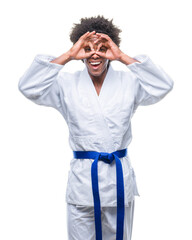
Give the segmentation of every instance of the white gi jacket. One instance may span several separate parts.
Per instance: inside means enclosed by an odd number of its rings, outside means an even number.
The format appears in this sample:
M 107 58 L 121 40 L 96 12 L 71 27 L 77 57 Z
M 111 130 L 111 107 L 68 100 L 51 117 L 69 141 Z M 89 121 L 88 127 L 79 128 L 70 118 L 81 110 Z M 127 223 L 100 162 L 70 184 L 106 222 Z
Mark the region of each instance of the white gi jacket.
M 131 127 L 131 118 L 139 105 L 147 105 L 156 103 L 164 97 L 173 87 L 173 81 L 165 72 L 161 67 L 153 63 L 149 56 L 143 54 L 135 56 L 134 59 L 138 60 L 142 63 L 135 62 L 126 66 L 132 71 L 115 71 L 111 65 L 110 65 L 102 86 L 99 97 L 86 68 L 84 70 L 73 73 L 59 71 L 65 66 L 49 62 L 56 58 L 53 56 L 38 54 L 35 57 L 31 65 L 20 79 L 18 87 L 25 97 L 40 105 L 50 106 L 58 110 L 65 119 L 69 129 L 69 142 L 70 146 L 73 151 L 88 151 L 113 152 L 122 149 L 127 148 L 130 143 L 132 138 Z M 91 165 L 94 159 L 76 159 L 72 158 L 70 164 L 70 170 L 68 174 L 68 178 L 66 194 L 66 202 L 79 205 L 94 206 L 91 181 Z M 117 206 L 116 185 L 116 165 L 114 160 L 110 165 L 100 160 L 98 163 L 98 178 L 100 199 L 101 207 L 108 206 Z M 134 199 L 135 195 L 140 196 L 137 188 L 136 177 L 129 156 L 121 158 L 124 178 L 124 188 L 125 206 L 129 206 L 128 202 Z

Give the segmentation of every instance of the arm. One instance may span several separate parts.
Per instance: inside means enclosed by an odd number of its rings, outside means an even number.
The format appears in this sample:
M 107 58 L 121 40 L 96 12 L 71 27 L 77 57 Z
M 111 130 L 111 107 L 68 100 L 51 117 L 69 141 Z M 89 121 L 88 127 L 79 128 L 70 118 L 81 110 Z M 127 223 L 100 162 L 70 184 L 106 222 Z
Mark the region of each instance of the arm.
M 119 61 L 126 65 L 128 65 L 135 62 L 139 62 L 139 63 L 141 62 L 133 58 L 131 58 L 131 57 L 127 55 L 122 52 L 119 58 Z
M 58 84 L 59 76 L 59 72 L 63 67 L 63 65 L 61 65 L 54 63 L 49 62 L 54 59 L 56 58 L 53 56 L 46 55 L 42 55 L 38 54 L 39 55 L 36 55 L 32 63 L 20 79 L 18 85 L 18 87 L 22 94 L 27 98 L 40 105 L 50 106 L 60 110 L 61 106 L 59 94 L 59 82 Z
M 87 32 L 77 41 L 69 51 L 56 58 L 54 56 L 44 55 L 36 55 L 32 63 L 21 78 L 20 78 L 18 86 L 19 90 L 21 91 L 23 95 L 37 104 L 41 105 L 50 106 L 55 108 L 60 111 L 62 111 L 60 93 L 61 95 L 60 87 L 59 83 L 61 79 L 59 72 L 63 67 L 66 63 L 74 59 L 79 60 L 90 56 L 94 52 L 92 51 L 89 53 L 85 53 L 84 48 L 88 43 L 87 39 L 95 32 Z
M 150 58 L 150 57 L 144 54 L 142 54 L 134 57 L 134 59 L 141 61 L 139 62 L 134 62 L 130 64 L 126 65 L 131 71 L 135 80 L 135 109 L 140 105 L 148 105 L 156 103 L 162 99 L 172 90 L 174 83 L 173 81 L 167 73 L 158 65 L 153 62 Z
M 67 52 L 65 53 L 60 56 L 56 58 L 49 62 L 59 64 L 61 65 L 64 65 L 71 60 L 72 60 L 69 52 Z
M 149 56 L 145 55 L 138 55 L 132 58 L 121 51 L 117 45 L 113 42 L 109 36 L 105 34 L 97 33 L 99 39 L 95 41 L 95 43 L 99 42 L 102 38 L 105 42 L 98 44 L 98 51 L 100 55 L 112 61 L 115 60 L 119 61 L 126 65 L 131 71 L 135 82 L 135 109 L 139 105 L 146 105 L 153 104 L 157 102 L 163 98 L 173 87 L 173 81 L 167 73 L 159 66 L 153 63 Z M 99 52 L 99 48 L 103 45 L 106 46 L 107 50 L 105 53 Z

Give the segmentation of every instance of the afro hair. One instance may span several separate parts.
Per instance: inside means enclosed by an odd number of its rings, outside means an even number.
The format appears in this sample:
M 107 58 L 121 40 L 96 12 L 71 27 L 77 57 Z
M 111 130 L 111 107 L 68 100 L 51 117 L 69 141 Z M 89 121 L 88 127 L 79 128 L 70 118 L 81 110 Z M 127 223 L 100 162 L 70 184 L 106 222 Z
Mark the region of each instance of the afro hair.
M 96 32 L 101 33 L 107 34 L 118 47 L 119 47 L 121 39 L 120 40 L 119 33 L 123 31 L 120 29 L 112 23 L 113 21 L 113 19 L 109 20 L 105 18 L 102 16 L 98 15 L 97 17 L 83 18 L 80 19 L 80 23 L 78 24 L 74 24 L 74 26 L 71 31 L 70 35 L 70 39 L 74 45 L 77 42 L 80 37 L 88 31 L 91 32 L 95 30 Z

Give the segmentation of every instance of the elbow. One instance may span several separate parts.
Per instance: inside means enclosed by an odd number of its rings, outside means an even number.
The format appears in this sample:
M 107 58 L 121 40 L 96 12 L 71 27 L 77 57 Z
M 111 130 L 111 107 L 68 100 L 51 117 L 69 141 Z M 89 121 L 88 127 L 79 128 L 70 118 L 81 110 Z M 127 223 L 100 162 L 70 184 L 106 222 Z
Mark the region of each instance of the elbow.
M 22 83 L 21 78 L 18 83 L 18 90 L 22 93 L 24 94 L 25 92 L 25 88 L 23 84 Z
M 173 79 L 172 81 L 171 79 L 170 90 L 171 91 L 173 89 L 174 85 Z
M 174 83 L 172 79 L 169 79 L 169 80 L 166 91 L 167 93 L 171 91 L 173 89 L 174 85 Z
M 26 98 L 31 99 L 36 99 L 38 98 L 37 94 L 34 94 L 34 88 L 30 86 L 27 85 L 29 84 L 24 83 L 24 80 L 23 82 L 22 77 L 19 81 L 18 85 L 18 89 Z
M 166 88 L 163 89 L 161 94 L 160 94 L 159 98 L 162 99 L 170 92 L 171 92 L 172 88 L 173 90 L 174 82 L 172 80 L 168 82 L 170 83 L 168 84 L 167 84 Z
M 27 87 L 27 83 L 26 85 L 23 80 L 21 79 L 23 78 L 21 78 L 18 83 L 18 89 L 24 96 L 28 97 L 29 93 L 31 90 L 30 91 L 29 87 Z
M 169 92 L 173 89 L 174 83 L 174 82 L 170 76 L 166 73 L 163 71 L 164 84 L 165 82 L 167 92 Z
M 166 95 L 168 93 L 172 90 L 174 86 L 174 82 L 173 82 L 172 78 L 171 78 L 167 75 L 165 76 L 164 76 L 158 79 L 161 79 L 161 83 L 159 85 L 159 89 L 162 95 Z
M 158 91 L 154 91 L 152 95 L 153 95 L 154 98 L 156 98 L 155 102 L 157 102 L 162 99 L 172 90 L 174 86 L 174 83 L 170 78 L 169 81 L 165 81 L 167 82 L 163 85 L 158 87 L 160 88 L 156 89 Z

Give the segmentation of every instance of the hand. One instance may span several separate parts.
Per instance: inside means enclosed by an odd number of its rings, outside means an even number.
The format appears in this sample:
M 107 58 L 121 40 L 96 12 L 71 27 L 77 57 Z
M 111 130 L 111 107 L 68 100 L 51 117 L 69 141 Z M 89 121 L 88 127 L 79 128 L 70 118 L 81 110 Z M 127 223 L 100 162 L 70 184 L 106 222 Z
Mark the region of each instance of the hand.
M 94 44 L 97 44 L 99 42 L 96 53 L 97 54 L 112 61 L 113 60 L 120 60 L 123 53 L 119 48 L 112 40 L 108 35 L 101 33 L 96 33 L 96 34 L 98 37 L 98 39 L 94 41 Z
M 94 32 L 96 31 L 91 31 L 93 32 L 88 32 L 81 36 L 79 39 L 73 46 L 69 51 L 69 55 L 71 59 L 79 60 L 82 59 L 89 58 L 93 53 L 94 55 L 95 51 L 93 47 L 93 44 L 89 41 L 91 36 L 96 33 Z M 86 51 L 87 46 L 90 50 L 88 51 Z

